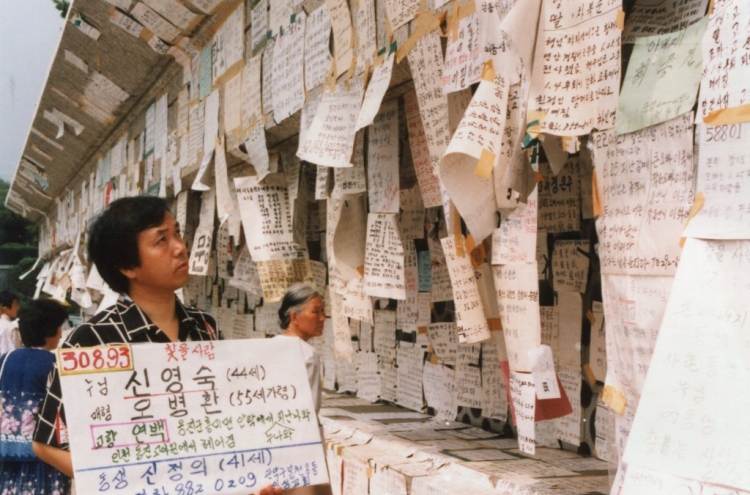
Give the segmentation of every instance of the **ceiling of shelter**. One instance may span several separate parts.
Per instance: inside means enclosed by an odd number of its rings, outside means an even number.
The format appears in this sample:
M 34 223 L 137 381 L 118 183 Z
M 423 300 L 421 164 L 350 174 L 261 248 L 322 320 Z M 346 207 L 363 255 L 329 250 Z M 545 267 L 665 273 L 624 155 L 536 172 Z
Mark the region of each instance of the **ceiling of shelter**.
M 37 222 L 54 204 L 56 198 L 78 183 L 98 157 L 142 111 L 158 86 L 165 85 L 182 70 L 172 56 L 157 53 L 144 38 L 134 36 L 109 20 L 115 6 L 102 0 L 74 0 L 37 108 L 6 202 L 6 206 Z M 204 37 L 224 10 L 237 5 L 236 1 L 223 3 L 219 11 L 212 16 L 204 16 L 196 26 L 182 34 L 194 40 Z M 73 23 L 78 17 L 100 33 L 96 41 Z M 112 109 L 106 102 L 117 102 L 119 97 L 125 97 L 124 101 Z M 62 120 L 62 135 L 58 137 Z

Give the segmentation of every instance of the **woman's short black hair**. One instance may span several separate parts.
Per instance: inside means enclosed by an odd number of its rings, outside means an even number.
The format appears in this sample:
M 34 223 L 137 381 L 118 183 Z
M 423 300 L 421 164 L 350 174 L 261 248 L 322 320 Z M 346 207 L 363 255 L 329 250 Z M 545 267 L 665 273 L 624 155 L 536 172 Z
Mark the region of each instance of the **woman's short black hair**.
M 278 312 L 280 325 L 281 329 L 286 330 L 290 323 L 292 312 L 300 312 L 306 303 L 315 297 L 320 297 L 318 291 L 306 284 L 297 284 L 290 287 L 285 294 Z
M 19 330 L 22 342 L 26 347 L 43 347 L 46 343 L 46 338 L 57 336 L 57 329 L 61 326 L 68 316 L 66 309 L 58 302 L 52 299 L 35 299 L 24 305 L 19 311 Z
M 165 199 L 152 196 L 136 196 L 116 200 L 96 219 L 90 231 L 88 245 L 89 258 L 94 262 L 101 277 L 113 290 L 122 293 L 129 293 L 129 280 L 119 270 L 134 268 L 140 266 L 138 243 L 138 236 L 140 232 L 159 225 L 163 222 L 165 215 L 170 212 Z

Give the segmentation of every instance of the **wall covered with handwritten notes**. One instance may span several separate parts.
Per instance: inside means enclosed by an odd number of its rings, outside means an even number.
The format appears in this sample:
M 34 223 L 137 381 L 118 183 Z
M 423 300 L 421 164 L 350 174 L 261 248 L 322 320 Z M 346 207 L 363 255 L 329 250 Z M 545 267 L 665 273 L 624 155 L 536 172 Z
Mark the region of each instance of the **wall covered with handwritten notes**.
M 204 369 L 231 389 L 235 366 L 228 344 L 216 343 L 209 358 L 194 344 L 173 364 L 163 347 L 106 374 L 73 373 L 62 380 L 67 394 L 80 398 L 79 413 L 70 422 L 77 468 L 95 484 L 140 486 L 152 476 L 168 476 L 172 457 L 185 457 L 181 470 L 203 470 L 189 480 L 209 485 L 269 481 L 269 465 L 322 463 L 283 457 L 279 445 L 312 443 L 301 423 L 310 419 L 309 405 L 270 400 L 265 392 L 286 385 L 279 361 L 262 363 L 268 341 L 245 341 L 279 334 L 275 313 L 287 287 L 308 282 L 325 295 L 327 319 L 323 337 L 313 340 L 323 363 L 324 386 L 374 401 L 379 400 L 516 437 L 520 451 L 533 455 L 538 447 L 554 447 L 598 457 L 610 464 L 613 494 L 750 494 L 746 386 L 750 359 L 746 334 L 750 224 L 750 96 L 748 92 L 750 9 L 746 0 L 467 0 L 463 1 L 319 0 L 293 1 L 215 0 L 201 12 L 216 26 L 202 39 L 182 36 L 196 2 L 153 2 L 155 12 L 138 3 L 129 13 L 157 36 L 184 70 L 138 98 L 154 99 L 141 116 L 116 130 L 116 145 L 103 150 L 40 223 L 41 251 L 48 261 L 38 280 L 39 291 L 79 302 L 88 317 L 114 296 L 77 253 L 91 218 L 118 196 L 155 193 L 169 199 L 184 230 L 191 255 L 191 281 L 177 296 L 215 315 L 225 335 L 265 367 L 270 385 L 244 375 L 258 391 L 240 405 L 200 402 L 208 394 Z M 84 100 L 97 107 L 118 106 L 121 95 L 102 84 L 92 85 Z M 146 383 L 166 393 L 144 410 L 133 387 Z M 263 448 L 250 451 L 235 437 L 245 427 Z M 121 27 L 126 2 L 112 2 L 111 22 Z M 27 160 L 18 172 L 32 181 L 39 168 Z M 108 382 L 110 395 L 100 396 L 101 381 Z

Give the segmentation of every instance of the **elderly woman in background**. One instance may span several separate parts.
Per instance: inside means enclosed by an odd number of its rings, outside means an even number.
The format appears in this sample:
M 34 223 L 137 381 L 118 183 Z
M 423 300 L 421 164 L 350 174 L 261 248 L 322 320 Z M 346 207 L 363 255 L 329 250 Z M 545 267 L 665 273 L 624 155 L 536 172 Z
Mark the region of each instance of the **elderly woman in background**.
M 319 358 L 313 345 L 308 342 L 311 338 L 322 336 L 326 317 L 324 301 L 319 293 L 309 285 L 298 284 L 289 288 L 285 294 L 278 312 L 281 328 L 284 332 L 276 338 L 297 338 L 302 340 L 302 349 L 317 416 L 321 406 L 321 372 Z M 330 485 L 321 485 L 298 488 L 284 491 L 283 494 L 304 495 L 322 495 L 331 493 Z M 321 427 L 321 438 L 324 438 L 323 433 Z
M 56 349 L 62 335 L 62 326 L 67 318 L 67 312 L 61 304 L 51 299 L 36 299 L 19 311 L 19 330 L 23 346 L 4 355 L 0 360 L 0 391 L 2 395 L 0 415 L 0 494 L 12 493 L 16 495 L 33 494 L 67 495 L 70 491 L 70 478 L 37 458 L 33 452 L 31 443 L 41 401 L 45 397 L 47 378 L 53 366 L 55 356 L 51 351 Z

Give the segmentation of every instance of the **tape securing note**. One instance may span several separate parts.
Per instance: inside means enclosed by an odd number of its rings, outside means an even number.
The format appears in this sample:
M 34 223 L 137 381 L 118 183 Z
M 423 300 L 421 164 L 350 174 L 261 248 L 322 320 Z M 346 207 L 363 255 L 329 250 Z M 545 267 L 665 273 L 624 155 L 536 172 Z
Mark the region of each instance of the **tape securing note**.
M 592 326 L 596 324 L 596 319 L 594 313 L 590 310 L 588 310 L 586 314 L 586 316 L 588 320 Z
M 491 174 L 494 167 L 495 159 L 495 154 L 486 149 L 482 149 L 481 154 L 473 171 L 474 175 L 486 180 L 490 178 Z
M 459 0 L 452 0 L 450 20 L 448 23 L 450 29 L 451 39 L 452 42 L 456 42 L 458 40 L 459 20 L 458 12 L 459 6 Z
M 705 196 L 703 192 L 699 191 L 695 196 L 685 225 L 685 229 L 690 222 L 699 212 L 703 207 L 705 203 Z M 684 245 L 686 238 L 681 236 L 680 241 L 680 247 L 684 247 Z
M 492 59 L 488 59 L 483 66 L 481 78 L 482 80 L 494 83 L 495 76 L 495 72 L 493 63 Z
M 600 199 L 598 184 L 598 178 L 596 169 L 594 169 L 592 173 L 592 197 L 593 212 L 594 218 L 599 218 L 602 213 L 602 207 Z
M 626 395 L 609 385 L 605 385 L 602 396 L 602 400 L 611 408 L 620 415 L 624 414 L 627 401 Z
M 703 119 L 704 124 L 715 126 L 719 126 L 723 125 L 741 123 L 750 121 L 750 104 L 717 110 L 708 113 Z
M 592 369 L 589 364 L 585 364 L 583 367 L 584 375 L 587 381 L 590 386 L 594 387 L 596 383 L 596 377 Z
M 620 30 L 624 30 L 625 28 L 625 12 L 621 9 L 620 9 L 617 14 L 616 21 L 616 25 Z
M 404 59 L 419 40 L 431 31 L 438 29 L 448 13 L 444 12 L 436 16 L 432 11 L 421 11 L 414 22 L 416 24 L 412 33 L 402 46 L 398 48 L 396 55 L 396 61 L 399 63 Z
M 502 325 L 501 320 L 500 318 L 487 318 L 487 321 L 488 327 L 490 331 L 502 331 L 503 329 Z
M 539 110 L 535 110 L 527 113 L 527 117 L 526 134 L 522 144 L 523 148 L 528 148 L 534 141 L 538 139 L 542 131 L 542 125 L 546 116 L 546 112 Z

